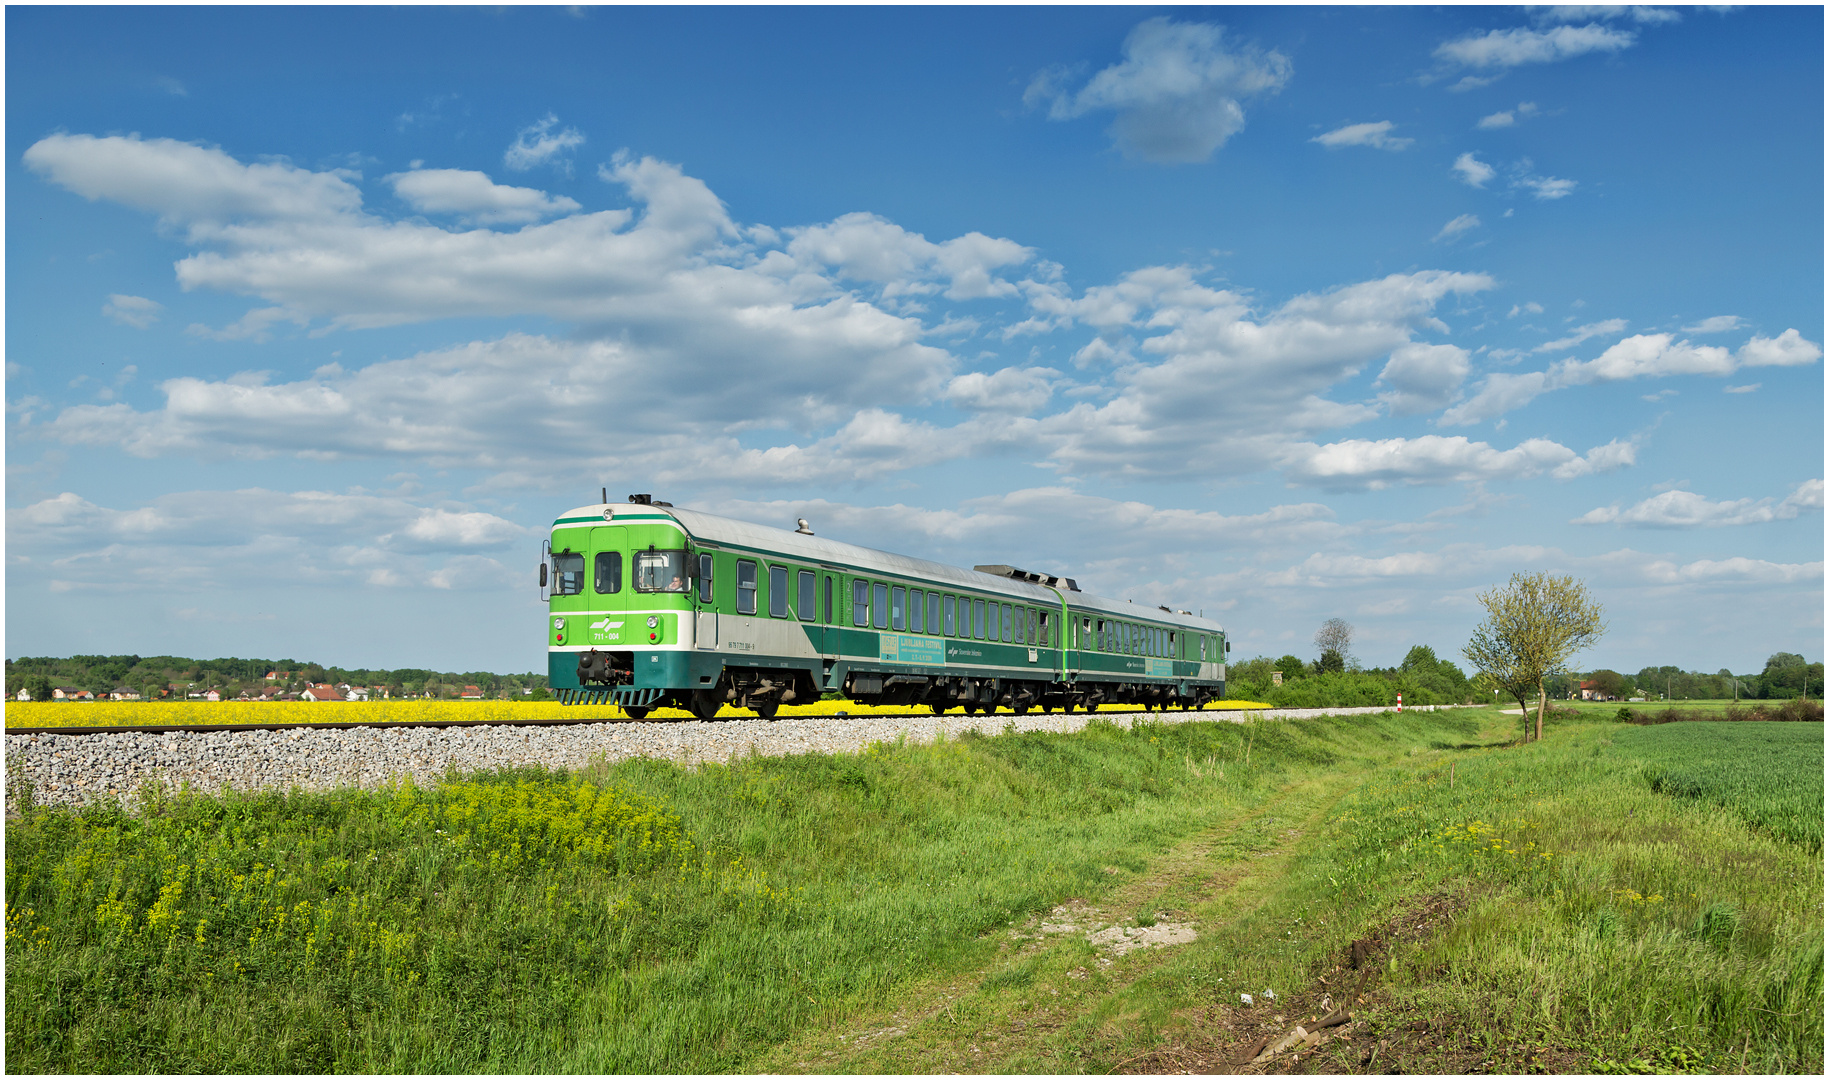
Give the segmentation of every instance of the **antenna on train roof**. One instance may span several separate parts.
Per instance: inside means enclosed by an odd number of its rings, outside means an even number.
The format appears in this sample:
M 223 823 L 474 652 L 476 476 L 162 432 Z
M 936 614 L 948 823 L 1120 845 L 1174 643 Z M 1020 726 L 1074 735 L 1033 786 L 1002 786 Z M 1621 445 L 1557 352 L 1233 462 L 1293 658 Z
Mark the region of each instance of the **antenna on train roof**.
M 815 535 L 811 529 L 808 520 L 804 518 L 798 518 L 796 533 L 812 536 Z
M 607 487 L 601 488 L 601 502 L 607 505 Z

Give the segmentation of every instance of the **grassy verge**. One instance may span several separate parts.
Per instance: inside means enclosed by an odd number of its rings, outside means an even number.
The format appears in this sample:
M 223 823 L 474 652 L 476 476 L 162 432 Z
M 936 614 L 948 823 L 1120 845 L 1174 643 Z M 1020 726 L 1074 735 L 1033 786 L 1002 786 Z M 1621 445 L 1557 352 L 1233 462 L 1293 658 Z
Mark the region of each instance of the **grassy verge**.
M 637 759 L 566 776 L 527 771 L 455 779 L 434 789 L 255 797 L 182 795 L 135 808 L 31 809 L 7 833 L 7 1066 L 18 1072 L 287 1072 L 1080 1071 L 1217 1064 L 1257 1030 L 1310 1014 L 1325 993 L 1354 1004 L 1356 1028 L 1303 1061 L 1349 1069 L 1517 1064 L 1554 1049 L 1576 1070 L 1687 1058 L 1719 1071 L 1814 1071 L 1822 1058 L 1822 851 L 1757 830 L 1717 802 L 1654 792 L 1639 738 L 1703 725 L 1645 729 L 1572 722 L 1529 748 L 1497 745 L 1516 719 L 1472 711 L 1277 722 L 1092 725 L 1076 735 L 1016 734 L 686 768 Z M 1121 934 L 1191 927 L 1197 941 L 1114 956 L 1081 932 L 1115 925 Z M 1375 945 L 1351 992 L 1339 968 L 1352 941 Z M 1453 1033 L 1412 1046 L 1418 1016 Z M 1361 1048 L 1388 1043 L 1385 1057 L 1364 1064 Z
M 1072 736 L 1026 734 L 871 749 L 867 754 L 749 759 L 691 769 L 634 759 L 572 777 L 523 772 L 454 780 L 435 789 L 256 796 L 183 794 L 135 808 L 31 809 L 7 827 L 7 1067 L 24 1072 L 301 1071 L 711 1071 L 744 1067 L 760 1049 L 841 1018 L 932 972 L 969 969 L 995 955 L 997 930 L 1070 897 L 1100 894 L 1148 869 L 1151 858 L 1224 815 L 1273 797 L 1292 778 L 1366 767 L 1406 741 L 1464 734 L 1471 720 L 1429 714 L 1330 722 L 1093 726 Z
M 1790 783 L 1769 785 L 1756 802 L 1821 821 L 1822 730 L 1812 725 L 1674 725 L 1652 729 L 1572 721 L 1539 745 L 1501 745 L 1515 718 L 1498 717 L 1477 737 L 1416 740 L 1369 772 L 1289 777 L 1278 798 L 1185 839 L 1098 903 L 1105 921 L 1183 920 L 1202 935 L 1190 945 L 1110 957 L 1076 934 L 1038 943 L 1007 936 L 1000 957 L 970 977 L 950 975 L 908 990 L 849 1024 L 799 1039 L 762 1058 L 761 1068 L 832 1072 L 1237 1071 L 1264 1043 L 1341 1005 L 1355 1016 L 1323 1042 L 1242 1072 L 1820 1072 L 1823 1061 L 1823 888 L 1821 844 L 1750 822 L 1736 786 L 1748 731 L 1792 740 L 1780 753 Z M 1708 799 L 1669 793 L 1670 757 L 1717 783 Z

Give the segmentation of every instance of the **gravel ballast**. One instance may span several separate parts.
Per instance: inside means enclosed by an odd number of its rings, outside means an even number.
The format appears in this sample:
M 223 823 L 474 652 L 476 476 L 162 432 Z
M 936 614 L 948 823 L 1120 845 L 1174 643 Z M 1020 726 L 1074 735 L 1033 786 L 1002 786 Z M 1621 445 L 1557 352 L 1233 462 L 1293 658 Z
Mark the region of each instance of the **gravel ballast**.
M 950 715 L 937 716 L 820 716 L 702 721 L 445 728 L 408 727 L 159 733 L 117 732 L 71 735 L 39 733 L 7 736 L 7 807 L 12 812 L 19 781 L 30 781 L 38 804 L 82 804 L 110 795 L 127 798 L 152 779 L 173 790 L 186 783 L 196 790 L 324 789 L 344 786 L 377 787 L 405 775 L 421 785 L 435 781 L 454 768 L 460 771 L 522 765 L 577 769 L 598 759 L 663 758 L 688 764 L 727 760 L 734 755 L 859 752 L 874 742 L 928 742 L 974 729 L 992 735 L 1012 726 L 1018 731 L 1075 732 L 1086 726 L 1086 714 Z M 1099 714 L 1122 727 L 1141 719 L 1163 722 L 1289 718 L 1385 712 L 1385 707 Z

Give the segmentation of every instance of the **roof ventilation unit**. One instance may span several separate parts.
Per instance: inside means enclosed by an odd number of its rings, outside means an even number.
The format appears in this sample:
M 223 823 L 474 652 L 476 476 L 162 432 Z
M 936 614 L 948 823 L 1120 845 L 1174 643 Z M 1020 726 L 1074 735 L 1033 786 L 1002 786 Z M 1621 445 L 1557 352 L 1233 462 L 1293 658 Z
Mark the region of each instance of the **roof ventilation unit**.
M 1081 591 L 1074 579 L 1031 572 L 1004 564 L 974 565 L 976 571 L 1010 579 L 1040 584 L 1055 588 L 1063 587 L 1070 591 L 1077 592 Z

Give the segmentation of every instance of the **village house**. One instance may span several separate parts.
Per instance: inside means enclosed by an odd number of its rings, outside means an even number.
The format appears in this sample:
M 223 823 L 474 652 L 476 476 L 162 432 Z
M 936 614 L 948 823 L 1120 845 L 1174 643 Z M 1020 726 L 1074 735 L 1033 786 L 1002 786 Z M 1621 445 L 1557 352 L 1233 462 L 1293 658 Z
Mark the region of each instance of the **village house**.
M 316 684 L 309 687 L 301 696 L 301 700 L 320 702 L 347 700 L 337 687 L 327 684 Z
M 111 700 L 120 701 L 137 701 L 141 699 L 141 695 L 139 691 L 124 687 L 114 689 L 108 696 Z
M 92 692 L 74 687 L 58 687 L 53 689 L 52 700 L 83 701 L 94 701 L 94 696 Z
M 16 700 L 23 702 L 28 702 L 32 700 L 31 696 L 28 690 L 23 687 L 17 692 Z
M 482 692 L 479 687 L 471 685 L 465 685 L 460 696 L 461 700 L 480 700 L 483 696 Z

